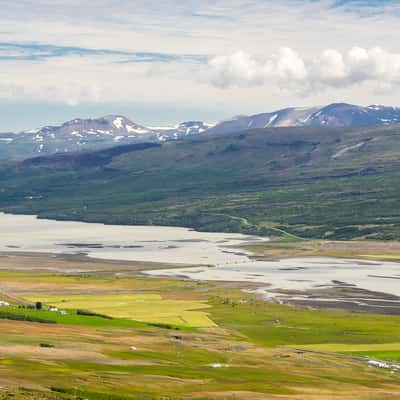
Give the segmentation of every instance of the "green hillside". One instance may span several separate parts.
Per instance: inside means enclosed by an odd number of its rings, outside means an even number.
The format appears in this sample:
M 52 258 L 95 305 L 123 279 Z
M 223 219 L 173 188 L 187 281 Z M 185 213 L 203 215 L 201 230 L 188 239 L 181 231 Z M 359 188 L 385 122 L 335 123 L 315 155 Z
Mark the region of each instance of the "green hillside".
M 218 136 L 205 135 L 149 148 L 130 146 L 81 155 L 59 155 L 34 159 L 10 166 L 3 166 L 0 172 L 0 210 L 9 212 L 38 214 L 45 217 L 123 224 L 145 224 L 186 226 L 198 229 L 266 234 L 289 232 L 297 236 L 337 239 L 349 239 L 353 238 L 400 239 L 400 127 L 360 128 L 308 128 L 263 129 Z

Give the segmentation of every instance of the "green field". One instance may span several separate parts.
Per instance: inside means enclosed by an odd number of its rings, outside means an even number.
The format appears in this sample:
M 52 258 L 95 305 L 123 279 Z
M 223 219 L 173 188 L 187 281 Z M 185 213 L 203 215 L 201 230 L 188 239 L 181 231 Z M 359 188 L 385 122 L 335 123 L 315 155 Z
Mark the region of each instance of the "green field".
M 400 362 L 400 342 L 398 343 L 370 344 L 321 344 L 301 346 L 296 346 L 305 350 L 317 351 L 327 353 L 325 352 L 348 354 L 363 356 L 368 356 L 372 358 L 394 362 Z
M 400 373 L 372 368 L 367 365 L 367 357 L 394 362 L 400 357 L 400 317 L 300 309 L 261 301 L 256 295 L 242 292 L 237 285 L 221 285 L 214 283 L 139 277 L 116 277 L 115 264 L 110 264 L 111 272 L 77 274 L 73 275 L 51 274 L 35 271 L 1 271 L 2 298 L 11 299 L 11 307 L 0 307 L 0 398 L 47 400 L 71 399 L 106 400 L 178 400 L 195 399 L 342 400 L 393 399 L 400 396 Z M 36 256 L 29 259 L 33 265 L 46 263 L 46 256 Z M 16 256 L 10 260 L 17 266 L 26 261 L 26 256 Z M 74 271 L 82 261 L 72 262 L 68 259 L 63 263 Z M 30 309 L 30 301 L 42 301 L 42 310 Z M 46 310 L 49 305 L 57 305 L 66 315 Z M 88 310 L 99 314 L 78 314 L 77 309 Z

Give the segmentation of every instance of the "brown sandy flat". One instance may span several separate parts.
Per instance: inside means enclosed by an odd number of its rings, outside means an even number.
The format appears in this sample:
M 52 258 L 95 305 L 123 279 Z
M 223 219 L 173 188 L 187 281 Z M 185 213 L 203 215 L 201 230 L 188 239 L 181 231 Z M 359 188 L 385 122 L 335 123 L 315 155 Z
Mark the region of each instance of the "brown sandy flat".
M 245 248 L 255 252 L 260 256 L 265 256 L 276 259 L 283 258 L 287 258 L 303 256 L 326 256 L 352 258 L 364 258 L 368 259 L 370 257 L 377 260 L 392 261 L 400 260 L 400 242 L 392 241 L 387 242 L 381 241 L 320 241 L 315 240 L 309 241 L 291 243 L 277 242 L 270 242 L 252 245 Z M 387 256 L 391 256 L 388 260 Z
M 135 261 L 128 261 L 108 260 L 92 258 L 82 254 L 73 255 L 63 254 L 39 253 L 30 253 L 9 252 L 5 253 L 0 253 L 0 269 L 7 270 L 25 270 L 48 271 L 64 273 L 78 272 L 109 271 L 115 271 L 138 272 L 150 269 L 171 268 L 171 265 L 155 263 Z

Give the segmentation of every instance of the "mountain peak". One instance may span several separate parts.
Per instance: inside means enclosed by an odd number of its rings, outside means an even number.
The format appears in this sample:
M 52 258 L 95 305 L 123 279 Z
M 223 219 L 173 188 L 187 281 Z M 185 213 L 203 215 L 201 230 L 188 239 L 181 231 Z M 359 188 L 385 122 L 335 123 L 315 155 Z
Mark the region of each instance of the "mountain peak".
M 158 143 L 170 140 L 175 140 L 190 136 L 206 133 L 210 135 L 229 133 L 254 129 L 289 127 L 326 126 L 333 127 L 368 126 L 379 126 L 395 124 L 400 124 L 400 108 L 372 105 L 366 107 L 337 102 L 323 106 L 315 107 L 294 107 L 284 108 L 273 112 L 263 113 L 248 116 L 242 115 L 211 125 L 199 120 L 192 120 L 183 122 L 171 127 L 149 127 L 138 124 L 123 115 L 110 114 L 99 118 L 76 118 L 56 126 L 46 126 L 42 128 L 15 134 L 8 133 L 0 134 L 0 158 L 9 157 L 29 157 L 39 154 L 50 154 L 64 152 L 75 152 L 83 150 L 94 150 L 121 145 L 147 142 Z
M 337 102 L 328 105 L 316 107 L 293 107 L 281 109 L 273 112 L 257 114 L 248 116 L 240 116 L 218 123 L 215 127 L 210 129 L 210 133 L 220 134 L 243 130 L 266 128 L 307 126 L 328 126 L 339 127 L 362 126 L 380 126 L 400 123 L 400 109 L 398 108 L 374 105 L 366 107 L 344 103 Z

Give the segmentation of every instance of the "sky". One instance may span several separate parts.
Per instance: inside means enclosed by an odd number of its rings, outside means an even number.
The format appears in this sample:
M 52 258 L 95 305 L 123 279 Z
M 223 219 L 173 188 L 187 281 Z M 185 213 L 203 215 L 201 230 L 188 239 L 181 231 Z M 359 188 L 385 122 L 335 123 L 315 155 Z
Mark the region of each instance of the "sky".
M 311 106 L 339 102 L 346 102 L 363 105 L 378 104 L 400 106 L 400 46 L 399 42 L 400 0 L 142 0 L 0 0 L 0 131 L 16 131 L 60 123 L 73 118 L 97 117 L 109 114 L 122 114 L 143 125 L 167 125 L 194 119 L 213 122 L 239 114 L 254 114 L 291 106 Z

